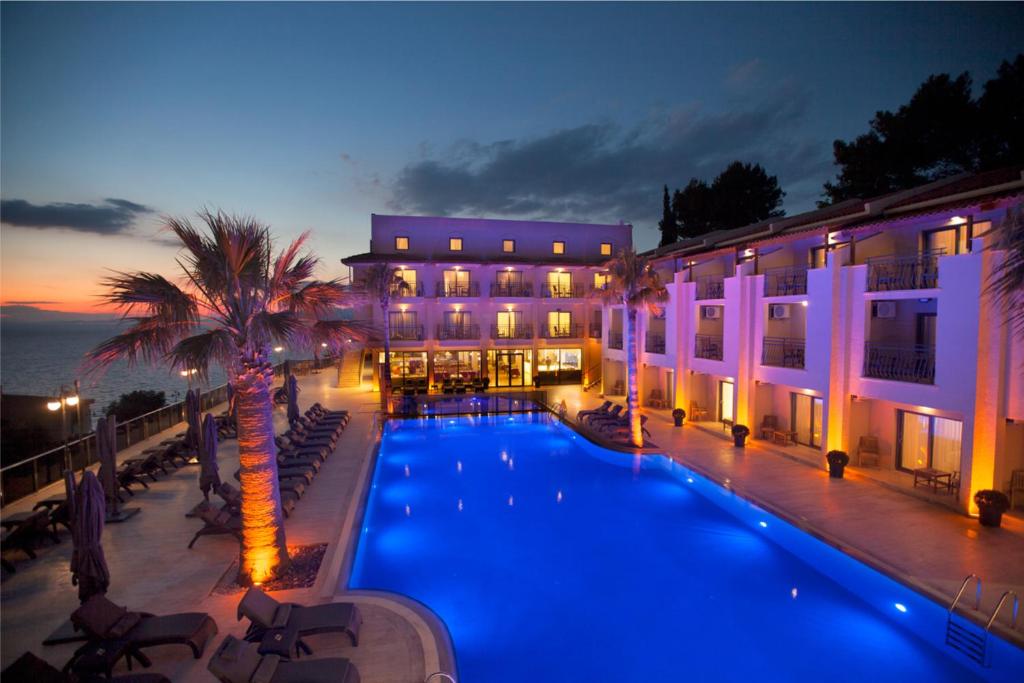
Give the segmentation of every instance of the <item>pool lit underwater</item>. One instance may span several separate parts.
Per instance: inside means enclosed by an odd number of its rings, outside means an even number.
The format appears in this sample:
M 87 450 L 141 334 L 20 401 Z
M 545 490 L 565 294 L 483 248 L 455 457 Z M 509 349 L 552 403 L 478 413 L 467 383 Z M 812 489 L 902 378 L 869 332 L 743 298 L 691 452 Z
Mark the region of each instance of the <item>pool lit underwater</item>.
M 1011 680 L 1009 672 L 1021 665 L 1021 651 L 992 637 L 987 669 L 944 647 L 945 609 L 662 456 L 637 457 L 600 449 L 545 415 L 524 415 L 391 421 L 385 430 L 348 588 L 394 592 L 422 602 L 445 622 L 454 644 L 459 682 L 552 681 L 931 681 Z

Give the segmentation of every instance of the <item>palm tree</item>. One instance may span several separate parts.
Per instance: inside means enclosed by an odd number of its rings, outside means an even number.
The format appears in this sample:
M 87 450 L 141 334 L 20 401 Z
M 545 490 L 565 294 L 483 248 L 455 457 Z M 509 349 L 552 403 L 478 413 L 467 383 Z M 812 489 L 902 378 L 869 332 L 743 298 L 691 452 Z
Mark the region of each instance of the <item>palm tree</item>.
M 636 336 L 638 312 L 643 309 L 655 314 L 660 313 L 662 303 L 668 301 L 668 292 L 649 262 L 630 247 L 620 251 L 618 255 L 607 264 L 608 274 L 607 285 L 595 293 L 605 306 L 622 305 L 625 311 L 624 335 L 627 371 L 627 403 L 632 444 L 637 447 L 643 447 L 643 437 L 639 406 L 637 373 L 638 351 Z
M 390 304 L 393 296 L 400 296 L 410 289 L 410 285 L 399 274 L 398 269 L 391 267 L 387 262 L 370 265 L 363 273 L 359 283 L 360 293 L 368 299 L 376 302 L 381 312 L 383 327 L 384 365 L 380 385 L 382 403 L 388 401 L 391 393 L 390 328 Z
M 89 352 L 87 362 L 95 371 L 123 358 L 130 364 L 169 362 L 173 368 L 194 369 L 203 377 L 213 361 L 223 366 L 236 399 L 241 491 L 242 541 L 238 582 L 245 583 L 267 581 L 289 565 L 278 489 L 271 392 L 274 371 L 269 359 L 272 346 L 285 343 L 291 348 L 308 347 L 313 339 L 325 340 L 336 349 L 351 337 L 363 337 L 360 327 L 350 322 L 326 319 L 339 305 L 348 301 L 351 293 L 336 280 L 323 281 L 312 279 L 318 259 L 310 254 L 299 255 L 308 235 L 303 234 L 275 256 L 269 227 L 252 219 L 205 211 L 198 213 L 206 231 L 195 229 L 187 219 L 167 218 L 166 227 L 184 247 L 176 262 L 183 274 L 180 285 L 154 272 L 118 273 L 105 279 L 105 301 L 119 309 L 132 326 Z
M 1024 207 L 1011 208 L 1007 212 L 999 227 L 994 230 L 990 249 L 1005 251 L 1005 257 L 990 274 L 986 288 L 986 292 L 992 295 L 1005 314 L 1012 330 L 1024 340 L 1024 284 Z

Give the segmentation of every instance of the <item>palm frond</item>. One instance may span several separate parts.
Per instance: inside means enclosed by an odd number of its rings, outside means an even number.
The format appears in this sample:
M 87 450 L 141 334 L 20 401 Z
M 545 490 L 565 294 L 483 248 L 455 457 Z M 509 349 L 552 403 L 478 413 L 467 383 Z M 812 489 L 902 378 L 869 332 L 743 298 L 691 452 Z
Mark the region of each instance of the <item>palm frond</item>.
M 221 329 L 212 329 L 180 340 L 166 355 L 173 368 L 185 370 L 195 370 L 200 377 L 204 379 L 208 378 L 210 363 L 215 361 L 227 369 L 232 367 L 238 354 L 238 347 L 230 333 Z
M 299 347 L 308 347 L 310 340 L 310 328 L 301 316 L 292 311 L 285 310 L 276 312 L 262 311 L 253 316 L 248 332 L 248 340 L 256 349 L 276 344 L 286 344 Z
M 326 343 L 331 351 L 336 353 L 342 349 L 351 342 L 360 342 L 368 340 L 373 332 L 372 326 L 365 322 L 345 320 L 318 320 L 312 325 L 311 342 L 315 348 Z
M 102 284 L 110 291 L 102 297 L 107 302 L 122 311 L 126 317 L 139 307 L 150 316 L 157 317 L 168 323 L 198 323 L 198 306 L 194 298 L 161 275 L 152 273 L 118 273 L 103 279 Z
M 998 228 L 993 231 L 993 240 L 989 248 L 1003 252 L 1001 260 L 989 276 L 986 286 L 985 293 L 993 297 L 996 303 L 1006 316 L 1008 323 L 1017 335 L 1024 338 L 1024 208 L 1010 208 Z
M 102 370 L 119 360 L 126 360 L 130 368 L 141 362 L 154 364 L 162 360 L 182 335 L 193 327 L 189 323 L 168 323 L 159 317 L 135 318 L 135 324 L 125 331 L 101 343 L 86 354 L 84 367 L 87 372 L 92 373 Z
M 324 317 L 332 313 L 338 307 L 348 302 L 348 290 L 339 280 L 315 281 L 309 282 L 300 288 L 291 292 L 284 303 L 288 309 L 301 314 L 316 318 Z

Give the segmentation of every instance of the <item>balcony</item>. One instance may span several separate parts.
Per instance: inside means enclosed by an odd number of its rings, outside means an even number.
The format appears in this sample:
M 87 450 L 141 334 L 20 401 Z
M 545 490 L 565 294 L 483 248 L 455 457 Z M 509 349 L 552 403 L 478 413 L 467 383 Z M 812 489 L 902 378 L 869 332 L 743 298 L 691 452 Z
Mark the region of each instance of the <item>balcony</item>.
M 590 338 L 596 339 L 600 339 L 602 336 L 602 325 L 599 321 L 595 323 L 591 323 L 589 327 L 589 334 Z
M 479 297 L 479 283 L 475 282 L 460 284 L 440 282 L 436 284 L 436 296 L 439 298 L 454 298 Z
M 623 350 L 623 333 L 621 332 L 610 331 L 608 337 L 608 348 Z
M 645 341 L 645 351 L 648 353 L 664 354 L 666 346 L 664 336 L 659 334 L 655 334 L 647 333 Z
M 933 346 L 915 345 L 896 345 L 876 343 L 868 341 L 865 345 L 863 373 L 864 377 L 920 384 L 934 384 L 935 366 L 935 350 Z
M 807 293 L 807 266 L 791 266 L 786 267 L 767 269 L 765 273 L 764 286 L 764 296 L 768 297 L 775 296 L 803 295 Z
M 697 358 L 722 361 L 723 357 L 723 336 L 697 334 L 695 337 L 695 348 L 694 355 Z
M 696 300 L 720 299 L 724 298 L 724 276 L 702 276 L 697 278 L 696 283 Z
M 578 323 L 572 323 L 565 325 L 542 325 L 540 331 L 540 337 L 546 339 L 575 339 L 582 338 L 582 324 Z
M 391 341 L 422 341 L 424 337 L 424 328 L 422 324 L 405 324 L 390 327 L 389 337 Z
M 406 283 L 406 286 L 402 287 L 394 284 L 390 289 L 390 296 L 393 298 L 423 297 L 423 286 L 422 282 L 417 282 L 413 285 Z
M 580 283 L 575 283 L 568 285 L 555 285 L 546 283 L 542 285 L 541 296 L 544 298 L 583 298 L 584 294 L 584 286 Z
M 533 335 L 533 325 L 523 324 L 517 325 L 491 325 L 491 338 L 497 340 L 515 340 L 532 339 Z
M 777 337 L 764 337 L 763 344 L 761 364 L 767 366 L 803 369 L 805 365 L 805 339 L 800 339 Z
M 878 292 L 936 288 L 938 277 L 938 257 L 944 254 L 945 250 L 940 250 L 905 256 L 890 256 L 870 258 L 867 261 L 868 270 L 867 291 Z
M 437 339 L 442 341 L 453 340 L 478 340 L 480 336 L 479 326 L 475 324 L 451 325 L 439 324 L 437 327 Z
M 533 291 L 532 283 L 503 283 L 493 282 L 490 287 L 490 297 L 506 297 L 510 298 L 521 297 L 533 297 Z

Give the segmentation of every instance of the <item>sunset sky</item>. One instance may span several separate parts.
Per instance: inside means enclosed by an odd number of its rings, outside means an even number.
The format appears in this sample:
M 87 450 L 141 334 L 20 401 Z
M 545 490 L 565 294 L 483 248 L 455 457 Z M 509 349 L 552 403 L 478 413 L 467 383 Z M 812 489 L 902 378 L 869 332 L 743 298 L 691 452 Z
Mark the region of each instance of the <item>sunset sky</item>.
M 782 5 L 594 5 L 60 4 L 2 4 L 0 159 L 2 302 L 63 311 L 92 311 L 104 269 L 172 271 L 174 249 L 159 229 L 161 214 L 188 214 L 203 206 L 254 215 L 271 224 L 283 241 L 309 228 L 326 277 L 346 274 L 338 259 L 368 247 L 369 213 L 404 213 L 633 222 L 639 247 L 654 246 L 663 182 L 678 188 L 692 176 L 712 177 L 733 159 L 759 162 L 781 179 L 789 214 L 811 208 L 831 174 L 831 141 L 863 133 L 875 110 L 900 106 L 930 73 L 970 71 L 979 86 L 1024 45 L 1024 5 L 1016 4 Z

